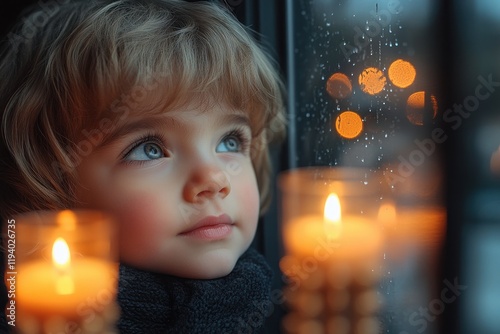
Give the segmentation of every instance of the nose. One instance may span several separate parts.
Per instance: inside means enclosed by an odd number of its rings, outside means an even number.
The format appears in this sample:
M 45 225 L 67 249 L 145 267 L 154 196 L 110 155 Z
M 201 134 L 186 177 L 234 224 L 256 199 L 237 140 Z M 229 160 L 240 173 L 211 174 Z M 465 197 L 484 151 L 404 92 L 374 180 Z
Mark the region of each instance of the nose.
M 198 166 L 191 174 L 184 188 L 183 193 L 184 198 L 187 202 L 196 203 L 201 203 L 208 199 L 218 198 L 223 199 L 230 193 L 231 189 L 229 178 L 229 175 L 220 168 L 204 166 Z

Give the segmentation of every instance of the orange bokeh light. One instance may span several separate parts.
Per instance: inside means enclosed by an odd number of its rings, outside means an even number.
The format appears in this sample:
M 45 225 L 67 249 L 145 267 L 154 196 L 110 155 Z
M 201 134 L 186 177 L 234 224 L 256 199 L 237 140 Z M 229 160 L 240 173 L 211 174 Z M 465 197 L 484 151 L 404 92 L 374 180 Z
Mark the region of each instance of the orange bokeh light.
M 388 74 L 389 78 L 396 87 L 402 88 L 406 88 L 413 84 L 416 76 L 416 71 L 413 65 L 409 62 L 401 59 L 396 59 L 390 66 L 388 70 Z
M 335 127 L 338 134 L 343 137 L 348 139 L 352 139 L 357 137 L 362 132 L 363 128 L 363 123 L 361 118 L 356 112 L 350 111 L 344 111 L 336 118 L 335 123 Z
M 371 95 L 375 95 L 379 93 L 383 90 L 386 85 L 386 77 L 382 71 L 374 67 L 369 67 L 365 69 L 359 76 L 359 83 L 362 90 L 364 92 Z
M 341 99 L 346 98 L 350 96 L 352 92 L 352 85 L 350 80 L 345 74 L 341 73 L 333 73 L 328 80 L 326 85 L 326 89 L 330 96 L 337 99 Z
M 436 117 L 438 109 L 437 99 L 434 95 L 430 95 L 429 100 L 431 101 L 426 101 L 426 92 L 422 91 L 414 93 L 408 97 L 406 111 L 406 115 L 408 119 L 412 124 L 419 125 L 423 125 L 426 117 L 426 113 L 431 113 L 430 118 L 433 119 Z M 429 104 L 425 102 L 430 102 L 430 107 Z
M 414 93 L 408 97 L 407 102 L 407 106 L 415 109 L 419 109 L 424 108 L 425 104 L 425 93 L 424 91 L 420 91 L 415 93 Z

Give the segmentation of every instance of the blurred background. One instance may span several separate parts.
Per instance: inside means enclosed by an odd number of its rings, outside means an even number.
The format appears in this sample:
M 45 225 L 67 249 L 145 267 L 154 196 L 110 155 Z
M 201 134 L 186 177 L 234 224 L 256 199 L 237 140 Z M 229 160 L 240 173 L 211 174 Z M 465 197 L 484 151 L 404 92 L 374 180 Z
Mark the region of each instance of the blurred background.
M 431 278 L 436 288 L 421 308 L 432 308 L 434 299 L 442 300 L 442 289 L 456 290 L 455 298 L 431 315 L 420 314 L 419 318 L 397 320 L 411 325 L 404 327 L 386 327 L 383 333 L 500 333 L 500 49 L 500 1 L 494 0 L 221 0 L 245 25 L 249 26 L 275 59 L 287 84 L 289 131 L 286 143 L 272 148 L 276 176 L 282 170 L 310 166 L 361 167 L 382 173 L 397 198 L 404 199 L 407 194 L 426 194 L 446 208 L 446 226 L 442 241 L 438 245 L 438 268 Z M 265 255 L 275 271 L 274 289 L 280 290 L 285 283 L 279 268 L 279 261 L 283 254 L 279 220 L 279 204 L 276 196 L 273 206 L 262 220 L 254 245 Z M 8 29 L 24 7 L 31 4 L 53 10 L 59 1 L 25 1 L 3 0 L 0 7 L 2 41 L 14 45 L 24 37 L 8 35 Z M 279 333 L 286 306 L 277 302 L 266 316 L 266 333 Z M 423 327 L 422 318 L 432 325 Z

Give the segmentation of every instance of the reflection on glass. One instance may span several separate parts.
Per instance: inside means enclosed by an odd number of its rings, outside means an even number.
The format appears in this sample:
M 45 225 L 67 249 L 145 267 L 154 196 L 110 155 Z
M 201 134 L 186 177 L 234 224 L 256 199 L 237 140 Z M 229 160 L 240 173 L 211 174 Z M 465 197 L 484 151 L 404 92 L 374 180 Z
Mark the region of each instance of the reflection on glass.
M 438 34 L 433 34 L 438 22 L 436 3 L 429 0 L 382 0 L 378 1 L 358 0 L 341 1 L 321 0 L 291 0 L 287 2 L 293 9 L 293 30 L 291 48 L 293 89 L 290 93 L 293 115 L 295 150 L 290 153 L 292 167 L 323 166 L 354 168 L 362 167 L 373 173 L 381 173 L 381 180 L 376 186 L 390 188 L 391 195 L 395 197 L 392 203 L 387 202 L 389 195 L 385 193 L 376 199 L 388 204 L 380 209 L 379 219 L 388 227 L 393 227 L 401 246 L 408 240 L 414 240 L 412 252 L 387 252 L 384 265 L 386 270 L 378 292 L 387 299 L 377 318 L 366 317 L 365 322 L 330 314 L 331 318 L 321 318 L 323 331 L 368 333 L 372 331 L 388 333 L 417 332 L 420 328 L 413 325 L 411 315 L 417 312 L 417 320 L 421 318 L 418 313 L 419 307 L 427 305 L 434 297 L 434 287 L 436 252 L 430 256 L 426 249 L 433 245 L 433 250 L 439 249 L 445 224 L 441 203 L 442 182 L 435 180 L 442 176 L 439 142 L 433 140 L 432 133 L 443 133 L 437 101 L 444 100 L 439 87 L 441 77 Z M 300 332 L 299 314 L 289 314 L 284 321 L 284 328 L 291 333 Z M 318 323 L 307 322 L 309 334 L 319 329 Z M 326 305 L 329 311 L 340 306 L 327 298 Z M 428 333 L 432 332 L 438 325 L 439 320 L 428 324 Z M 309 300 L 305 305 L 317 305 Z M 367 301 L 373 295 L 366 294 Z M 342 298 L 334 299 L 340 303 Z
M 335 73 L 330 76 L 327 82 L 326 88 L 328 93 L 334 98 L 339 100 L 346 98 L 350 96 L 352 92 L 352 85 L 350 80 L 345 74 L 341 73 Z
M 424 126 L 409 122 L 406 113 L 408 96 L 418 91 L 430 91 L 440 99 L 436 88 L 439 72 L 434 69 L 439 65 L 434 56 L 437 51 L 434 42 L 429 36 L 429 28 L 436 12 L 430 1 L 390 0 L 375 1 L 357 0 L 348 1 L 298 0 L 290 2 L 293 9 L 293 40 L 292 47 L 294 71 L 293 75 L 294 89 L 289 93 L 293 98 L 292 105 L 296 136 L 292 139 L 296 148 L 290 155 L 290 166 L 298 167 L 315 165 L 365 167 L 381 170 L 396 159 L 405 146 L 412 145 L 415 138 L 426 136 L 426 131 L 440 121 L 439 115 L 432 116 L 432 103 L 425 106 L 431 110 L 430 117 L 423 117 Z M 344 136 L 333 125 L 337 125 L 340 114 L 346 111 L 353 111 L 361 118 L 363 126 L 359 134 Z
M 386 78 L 383 72 L 378 69 L 373 67 L 369 67 L 364 70 L 359 76 L 359 83 L 362 91 L 366 93 L 371 95 L 375 95 L 381 92 L 385 88 L 386 84 Z
M 438 109 L 437 98 L 433 95 L 429 95 L 429 102 L 426 98 L 427 93 L 423 91 L 419 91 L 410 95 L 407 100 L 406 115 L 408 119 L 412 124 L 417 125 L 424 125 L 425 120 L 429 119 L 433 119 L 436 117 Z
M 335 122 L 335 127 L 338 134 L 343 137 L 348 139 L 352 139 L 358 137 L 363 129 L 363 123 L 361 118 L 356 112 L 350 111 L 343 111 L 337 118 Z
M 402 59 L 398 59 L 392 63 L 389 67 L 388 74 L 389 78 L 394 85 L 400 88 L 406 88 L 413 84 L 415 80 L 416 75 L 416 71 L 413 65 L 409 62 Z
M 390 228 L 394 228 L 394 224 L 396 223 L 396 216 L 397 218 L 395 204 L 391 201 L 386 201 L 385 203 L 381 204 L 381 205 L 378 212 L 378 220 L 383 222 L 386 226 Z

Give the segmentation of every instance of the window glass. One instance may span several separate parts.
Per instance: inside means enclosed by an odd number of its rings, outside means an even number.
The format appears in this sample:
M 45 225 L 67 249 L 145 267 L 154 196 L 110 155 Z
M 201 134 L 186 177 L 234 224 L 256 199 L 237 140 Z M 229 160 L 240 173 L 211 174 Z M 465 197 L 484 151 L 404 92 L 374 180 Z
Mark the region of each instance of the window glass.
M 436 217 L 436 224 L 432 221 L 415 227 L 415 238 L 425 239 L 425 247 L 431 246 L 433 263 L 427 262 L 430 258 L 418 258 L 422 254 L 399 263 L 398 273 L 393 272 L 389 263 L 380 291 L 387 299 L 381 319 L 382 332 L 393 333 L 423 331 L 422 327 L 411 322 L 423 319 L 418 313 L 419 308 L 433 300 L 439 247 L 444 237 L 446 218 L 442 204 L 443 180 L 442 151 L 447 139 L 447 128 L 444 123 L 445 100 L 443 88 L 443 54 L 449 51 L 442 44 L 442 26 L 436 2 L 428 0 L 386 0 L 382 1 L 358 0 L 298 0 L 287 2 L 291 7 L 290 57 L 289 76 L 291 121 L 290 163 L 292 167 L 321 166 L 364 168 L 383 174 L 383 182 L 391 188 L 398 208 L 411 215 L 417 214 L 417 205 L 419 217 Z M 439 320 L 425 325 L 431 330 L 437 327 Z
M 352 1 L 300 0 L 293 3 L 293 73 L 288 74 L 293 82 L 293 123 L 296 133 L 295 139 L 296 151 L 291 153 L 293 166 L 324 165 L 358 166 L 374 168 L 386 168 L 398 161 L 398 156 L 414 146 L 413 142 L 419 135 L 424 137 L 439 120 L 440 106 L 436 54 L 439 50 L 431 32 L 435 24 L 435 13 L 430 1 L 391 0 L 379 1 L 358 0 Z M 402 159 L 409 160 L 409 156 L 402 155 Z

